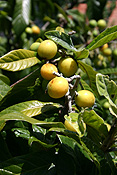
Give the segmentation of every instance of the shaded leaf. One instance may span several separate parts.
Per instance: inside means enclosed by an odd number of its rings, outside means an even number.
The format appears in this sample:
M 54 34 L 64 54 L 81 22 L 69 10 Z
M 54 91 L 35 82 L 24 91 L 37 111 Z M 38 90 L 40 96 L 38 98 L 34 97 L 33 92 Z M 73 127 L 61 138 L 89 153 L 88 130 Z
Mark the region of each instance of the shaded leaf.
M 1 101 L 3 97 L 10 91 L 11 87 L 9 86 L 1 80 L 0 81 L 0 99 Z
M 11 156 L 11 155 L 8 148 L 4 138 L 2 136 L 0 132 L 0 163 L 12 157 Z
M 63 9 L 56 3 L 53 4 L 58 8 L 59 11 L 64 17 L 67 21 L 68 23 L 68 19 L 67 15 Z
M 50 150 L 41 152 L 43 151 L 38 152 L 34 152 L 29 154 L 16 157 L 9 159 L 0 163 L 0 174 L 2 175 L 16 174 L 14 175 L 21 174 L 26 175 L 39 174 L 43 175 L 49 173 L 49 167 L 51 167 L 51 163 L 53 162 L 55 155 L 54 150 Z
M 95 164 L 98 169 L 100 167 L 100 163 L 98 161 L 93 155 L 83 142 L 81 142 L 81 144 L 75 141 L 74 139 L 60 135 L 58 135 L 58 137 L 62 146 L 63 147 L 65 152 L 66 152 L 74 158 L 76 162 L 77 170 L 80 174 L 81 172 L 84 173 L 89 169 L 86 168 L 90 168 L 89 167 L 94 165 L 95 167 Z M 85 166 L 86 164 L 89 166 Z M 85 165 L 84 164 L 85 162 Z
M 37 59 L 36 54 L 36 52 L 28 50 L 22 49 L 17 49 L 19 50 L 14 50 L 6 54 L 0 58 L 0 68 L 5 70 L 12 71 L 17 71 L 25 69 L 34 65 L 40 62 L 40 61 L 41 60 Z
M 92 89 L 90 87 L 86 82 L 86 80 L 85 82 L 82 78 L 80 81 L 82 85 L 83 89 L 85 89 L 91 91 L 93 93 Z
M 30 88 L 34 89 L 33 88 L 33 87 L 37 78 L 39 77 L 40 73 L 39 68 L 36 69 L 28 75 L 25 77 L 16 82 L 12 85 L 10 86 L 12 87 L 10 91 L 4 97 L 0 102 L 1 109 L 3 110 L 4 109 L 4 105 L 6 109 L 7 107 L 12 105 L 23 101 L 28 98 L 32 95 L 31 89 Z
M 0 73 L 0 80 L 1 80 L 8 85 L 10 85 L 10 79 L 6 76 Z
M 81 13 L 76 9 L 71 9 L 66 11 L 68 15 L 72 16 L 72 18 L 80 24 L 82 23 L 80 22 L 84 22 L 85 18 L 85 15 Z
M 90 139 L 91 138 L 85 137 L 83 137 L 82 140 L 90 150 L 95 157 L 96 157 L 100 164 L 100 171 L 101 173 L 99 174 L 103 174 L 110 175 L 111 174 L 111 170 L 107 161 L 105 157 L 105 153 L 100 149 L 99 148 L 100 144 L 98 147 L 98 145 L 94 143 L 95 142 Z M 97 135 L 94 135 L 93 139 L 95 137 L 96 140 Z
M 13 23 L 13 28 L 16 34 L 19 35 L 23 32 L 27 25 L 29 25 L 30 16 L 31 10 L 31 1 L 29 0 L 22 0 L 24 1 L 20 0 L 16 0 L 16 3 L 13 16 L 13 20 L 12 25 Z
M 48 144 L 44 142 L 43 142 L 40 140 L 32 136 L 33 137 L 30 137 L 28 141 L 29 145 L 31 145 L 35 143 L 35 145 L 36 143 L 38 147 L 41 147 L 45 149 L 49 149 L 57 146 L 57 144 Z
M 98 70 L 99 73 L 104 74 L 116 74 L 117 72 L 117 68 L 106 68 L 104 69 Z
M 117 38 L 117 25 L 109 28 L 108 28 L 96 37 L 86 48 L 87 49 L 90 51 L 95 49 L 105 44 L 106 43 L 107 43 Z

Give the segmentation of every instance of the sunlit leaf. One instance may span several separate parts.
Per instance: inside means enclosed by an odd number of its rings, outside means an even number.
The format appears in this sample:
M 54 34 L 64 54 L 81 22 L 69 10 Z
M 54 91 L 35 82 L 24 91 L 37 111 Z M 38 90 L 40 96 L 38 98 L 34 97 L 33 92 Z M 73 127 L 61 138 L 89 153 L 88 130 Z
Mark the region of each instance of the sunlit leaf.
M 86 73 L 90 82 L 90 84 L 89 84 L 92 89 L 97 96 L 98 96 L 96 84 L 96 76 L 97 72 L 94 70 L 93 69 L 91 66 L 86 64 L 81 61 L 78 60 L 78 65 L 81 69 L 82 71 Z
M 101 75 L 103 74 L 98 73 L 96 76 L 96 83 L 98 91 L 100 95 L 105 97 L 109 102 L 110 104 L 110 108 L 109 108 L 111 113 L 116 116 L 117 116 L 117 103 L 116 105 L 117 101 L 117 86 L 113 80 L 109 80 L 109 77 L 107 76 Z
M 107 43 L 117 38 L 117 25 L 109 28 L 108 28 L 97 36 L 86 48 L 87 49 L 90 51 L 99 47 L 105 44 L 106 43 Z
M 53 40 L 53 41 L 62 46 L 62 47 L 71 51 L 77 51 L 77 50 L 74 46 L 72 42 L 72 40 L 70 36 L 65 33 L 62 32 L 60 35 L 59 31 L 54 30 L 52 31 L 45 32 L 45 36 L 49 39 Z
M 97 114 L 96 113 L 96 112 L 92 110 L 90 111 L 85 110 L 83 114 L 82 113 L 82 117 L 84 121 L 86 124 L 87 125 L 93 128 L 98 131 L 98 132 L 101 136 L 106 137 L 108 133 L 107 126 L 105 124 L 103 119 Z
M 29 117 L 24 114 L 20 112 L 12 112 L 10 113 L 1 115 L 0 118 L 0 122 L 3 121 L 1 122 L 5 121 L 4 122 L 13 120 L 18 121 L 25 121 L 29 123 L 38 125 L 44 127 L 48 128 L 53 127 L 60 127 L 64 128 L 64 125 L 60 122 L 52 122 L 40 121 L 36 119 Z
M 57 107 L 59 107 L 59 105 L 57 104 L 55 104 L 51 102 L 42 102 L 34 100 L 32 101 L 28 101 L 16 104 L 7 108 L 4 110 L 0 112 L 0 116 L 2 116 L 4 114 L 8 114 L 12 112 L 20 112 L 30 117 L 38 115 L 44 112 L 46 112 L 53 109 Z
M 89 51 L 87 49 L 83 48 L 84 49 L 79 50 L 75 52 L 74 51 L 75 59 L 78 59 L 76 60 L 87 58 L 89 54 Z
M 70 113 L 68 117 L 66 114 L 65 119 L 65 123 L 66 121 L 65 125 L 67 129 L 73 131 L 77 132 L 80 137 L 81 137 L 85 134 L 86 128 L 86 126 L 81 116 L 82 115 L 80 115 L 77 113 Z
M 17 71 L 25 69 L 34 65 L 40 62 L 40 61 L 36 56 L 36 52 L 28 50 L 22 49 L 17 49 L 19 50 L 14 50 L 8 53 L 0 58 L 0 68 L 5 70 L 12 71 Z
M 56 26 L 56 31 L 59 31 L 60 35 L 61 35 L 62 32 L 65 33 L 64 30 L 64 28 L 58 26 L 57 28 Z

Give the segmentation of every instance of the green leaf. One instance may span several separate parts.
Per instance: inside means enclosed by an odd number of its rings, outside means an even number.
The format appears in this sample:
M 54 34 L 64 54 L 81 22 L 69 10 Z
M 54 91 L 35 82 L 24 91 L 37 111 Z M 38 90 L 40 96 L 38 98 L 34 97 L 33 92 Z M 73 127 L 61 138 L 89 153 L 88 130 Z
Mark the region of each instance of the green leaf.
M 109 28 L 108 28 L 96 37 L 86 48 L 87 49 L 90 51 L 95 49 L 105 44 L 106 43 L 107 43 L 117 38 L 117 25 Z
M 109 153 L 105 153 L 107 154 L 105 155 L 107 160 L 112 172 L 112 175 L 113 175 L 117 174 L 117 169 L 115 165 L 114 164 L 113 159 L 112 161 L 112 157 Z
M 78 50 L 74 52 L 75 58 L 76 59 L 78 60 L 81 59 L 87 58 L 89 54 L 89 50 L 88 50 L 84 48 L 82 49 L 78 49 Z
M 11 158 L 11 156 L 6 143 L 4 138 L 2 136 L 0 132 L 0 162 L 4 161 L 10 158 Z
M 80 69 L 81 68 L 82 71 L 86 73 L 90 82 L 89 86 L 90 86 L 96 95 L 98 96 L 96 85 L 96 76 L 97 72 L 93 70 L 93 68 L 89 65 L 86 64 L 81 61 L 78 61 L 78 65 Z
M 17 112 L 13 112 L 6 114 L 4 114 L 0 116 L 0 122 L 3 122 L 4 120 L 4 122 L 13 120 L 20 121 L 25 121 L 29 123 L 37 125 L 48 128 L 55 127 L 59 127 L 64 128 L 64 125 L 60 122 L 52 122 L 40 121 L 36 119 L 29 117 L 24 114 L 20 112 L 15 111 Z
M 28 50 L 22 49 L 17 49 L 19 50 L 14 50 L 8 53 L 0 58 L 0 68 L 8 71 L 17 71 L 25 69 L 34 65 L 40 62 L 40 61 L 41 60 L 37 59 L 36 54 L 36 52 Z
M 38 115 L 42 113 L 53 109 L 57 107 L 60 107 L 58 106 L 60 105 L 49 102 L 42 102 L 35 100 L 31 101 L 28 101 L 16 104 L 7 108 L 4 110 L 0 112 L 0 116 L 4 115 L 2 114 L 7 114 L 13 112 L 20 112 L 28 116 L 28 117 L 32 117 Z
M 79 137 L 81 137 L 85 134 L 86 128 L 86 126 L 81 116 L 82 115 L 80 115 L 77 113 L 69 113 L 69 116 L 65 115 L 65 120 L 69 123 L 68 127 L 70 124 L 70 128 L 71 126 L 75 131 L 76 129 L 77 134 L 78 132 Z M 69 131 L 69 127 L 68 129 L 66 125 L 66 127 Z
M 87 7 L 86 16 L 88 16 L 89 21 L 90 19 L 94 19 L 97 20 L 102 19 L 103 15 L 105 16 L 104 13 L 106 13 L 106 16 L 110 16 L 105 9 L 106 9 L 106 6 L 107 0 L 100 0 L 102 1 L 98 0 L 87 0 Z M 112 5 L 114 3 L 113 1 Z M 109 8 L 111 5 L 110 3 L 110 5 Z M 109 12 L 109 9 L 108 10 Z
M 10 174 L 17 175 L 23 174 L 26 175 L 39 174 L 43 175 L 45 174 L 49 175 L 49 172 L 51 175 L 51 164 L 55 162 L 52 161 L 55 159 L 55 154 L 54 149 L 53 149 L 46 151 L 32 152 L 28 154 L 11 158 L 12 159 L 9 159 L 0 163 L 0 174 L 3 175 L 12 175 Z
M 47 150 L 48 149 L 52 148 L 58 145 L 56 144 L 48 144 L 44 142 L 43 142 L 40 140 L 32 136 L 33 137 L 30 137 L 28 141 L 29 145 L 35 144 L 38 146 L 36 147 L 41 147 Z
M 79 172 L 78 174 L 82 173 L 85 174 L 89 167 L 94 165 L 94 166 L 96 165 L 95 169 L 97 167 L 99 170 L 100 165 L 98 161 L 93 155 L 83 142 L 79 143 L 74 140 L 74 139 L 60 135 L 58 135 L 58 137 L 62 146 L 63 147 L 65 152 L 66 152 L 73 157 L 76 164 L 77 170 Z M 87 163 L 87 166 L 85 166 L 86 165 Z M 85 167 L 84 169 L 84 165 Z M 84 164 L 85 162 L 85 165 Z
M 74 46 L 72 42 L 72 41 L 71 37 L 67 34 L 63 32 L 59 33 L 61 32 L 54 30 L 53 31 L 49 31 L 45 33 L 45 35 L 47 38 L 52 40 L 56 43 L 60 45 L 64 48 L 70 51 L 74 52 L 75 59 L 80 59 L 87 58 L 89 54 L 89 50 L 84 49 L 86 48 L 81 48 L 77 50 Z
M 117 67 L 115 68 L 107 68 L 99 70 L 98 71 L 99 73 L 104 74 L 117 74 Z
M 14 104 L 27 100 L 28 97 L 28 100 L 31 95 L 32 97 L 32 91 L 30 90 L 33 90 L 33 87 L 35 84 L 36 79 L 39 78 L 40 72 L 39 68 L 36 69 L 25 77 L 19 80 L 12 85 L 10 86 L 12 87 L 9 92 L 9 94 L 8 92 L 0 102 L 0 106 L 2 110 L 5 108 L 6 108 Z
M 85 110 L 83 114 L 82 112 L 82 117 L 84 121 L 86 124 L 87 125 L 93 128 L 98 131 L 98 132 L 101 136 L 106 137 L 108 133 L 107 128 L 105 124 L 103 119 L 97 114 L 96 113 L 94 110 L 88 111 Z
M 12 25 L 13 23 L 13 28 L 16 34 L 19 35 L 23 32 L 27 25 L 29 25 L 30 16 L 31 10 L 31 1 L 29 0 L 23 0 L 25 1 L 20 0 L 16 0 L 16 3 L 13 16 L 13 20 Z
M 0 100 L 4 99 L 2 98 L 5 97 L 6 94 L 10 91 L 11 87 L 9 86 L 1 80 L 0 81 Z
M 68 19 L 67 15 L 63 9 L 56 3 L 53 4 L 58 8 L 59 11 L 64 17 L 67 21 L 68 23 Z
M 92 89 L 90 87 L 86 82 L 86 80 L 85 82 L 82 78 L 80 81 L 82 85 L 83 89 L 85 89 L 91 91 L 93 93 Z
M 99 174 L 110 175 L 111 174 L 111 170 L 108 164 L 107 165 L 107 161 L 105 157 L 105 153 L 100 149 L 99 148 L 100 144 L 99 147 L 95 142 L 94 144 L 94 140 L 93 142 L 89 137 L 83 137 L 82 139 L 83 143 L 85 143 L 88 148 L 99 162 L 100 164 L 100 171 L 101 173 Z M 94 132 L 93 138 L 96 139 L 98 138 L 95 138 L 99 136 L 95 135 L 95 133 Z
M 5 1 L 0 1 L 0 8 L 4 8 L 7 7 L 7 2 L 4 0 Z
M 81 13 L 76 9 L 71 9 L 66 11 L 68 15 L 72 16 L 73 19 L 78 22 L 78 23 L 82 28 L 85 21 L 85 15 Z
M 60 36 L 60 32 L 55 30 L 56 31 L 52 30 L 54 31 L 49 31 L 45 33 L 45 35 L 47 38 L 52 40 L 56 43 L 62 46 L 62 47 L 71 51 L 77 51 L 77 50 L 74 46 L 72 42 L 72 40 L 70 36 L 65 33 L 62 32 Z
M 1 80 L 8 85 L 10 85 L 10 79 L 6 76 L 0 73 L 0 80 Z
M 16 137 L 20 137 L 28 140 L 30 138 L 30 134 L 29 130 L 27 130 L 23 128 L 14 128 L 11 130 L 15 133 Z
M 117 101 L 117 86 L 113 80 L 109 80 L 109 77 L 107 76 L 101 75 L 103 74 L 98 73 L 96 76 L 96 83 L 98 91 L 100 95 L 105 97 L 109 102 L 110 104 L 110 108 L 109 108 L 111 113 L 117 117 L 117 103 L 116 105 Z

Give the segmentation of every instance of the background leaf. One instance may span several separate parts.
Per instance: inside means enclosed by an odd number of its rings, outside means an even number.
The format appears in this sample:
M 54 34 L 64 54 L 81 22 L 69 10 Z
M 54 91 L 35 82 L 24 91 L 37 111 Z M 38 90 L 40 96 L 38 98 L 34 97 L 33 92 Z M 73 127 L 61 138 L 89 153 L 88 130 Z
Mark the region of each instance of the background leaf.
M 107 68 L 99 70 L 97 71 L 100 73 L 105 75 L 105 74 L 109 75 L 107 74 L 117 74 L 117 67 L 113 68 Z
M 110 108 L 109 108 L 112 114 L 116 116 L 117 116 L 117 99 L 116 101 L 117 97 L 117 86 L 113 80 L 109 80 L 108 76 L 105 76 L 99 73 L 96 75 L 96 83 L 98 91 L 100 95 L 105 97 L 109 102 L 111 106 Z
M 19 35 L 23 32 L 27 25 L 29 25 L 30 16 L 31 10 L 31 1 L 29 0 L 16 0 L 16 3 L 14 12 L 13 16 L 13 20 L 12 25 L 13 23 L 13 28 L 16 34 Z
M 56 3 L 53 4 L 57 7 L 57 8 L 59 11 L 64 17 L 67 21 L 68 23 L 68 17 L 64 10 Z
M 107 2 L 107 0 L 99 1 L 101 0 L 87 0 L 87 14 L 89 18 L 90 19 L 94 19 L 98 20 L 103 18 L 103 16 L 104 8 Z
M 87 49 L 90 51 L 95 49 L 105 44 L 106 43 L 107 43 L 117 38 L 117 25 L 109 28 L 108 28 L 97 36 L 86 48 Z

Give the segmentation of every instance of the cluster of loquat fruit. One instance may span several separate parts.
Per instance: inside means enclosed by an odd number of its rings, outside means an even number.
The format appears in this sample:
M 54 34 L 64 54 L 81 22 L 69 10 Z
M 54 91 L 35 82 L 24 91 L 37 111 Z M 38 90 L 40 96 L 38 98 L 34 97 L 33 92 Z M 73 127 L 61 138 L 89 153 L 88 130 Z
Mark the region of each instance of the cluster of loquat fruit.
M 77 71 L 78 67 L 78 65 L 75 59 L 69 56 L 59 57 L 56 62 L 52 61 L 57 54 L 58 50 L 57 44 L 51 40 L 47 39 L 40 43 L 38 42 L 33 43 L 30 47 L 31 50 L 36 51 L 41 59 L 45 61 L 40 70 L 40 73 L 43 79 L 43 81 L 42 86 L 46 81 L 47 91 L 48 93 L 51 98 L 55 98 L 56 99 L 64 97 L 69 92 L 70 88 L 70 77 L 73 77 Z M 75 103 L 80 107 L 91 107 L 94 105 L 95 101 L 95 97 L 93 93 L 87 90 L 82 90 L 78 91 L 74 98 L 75 99 Z

